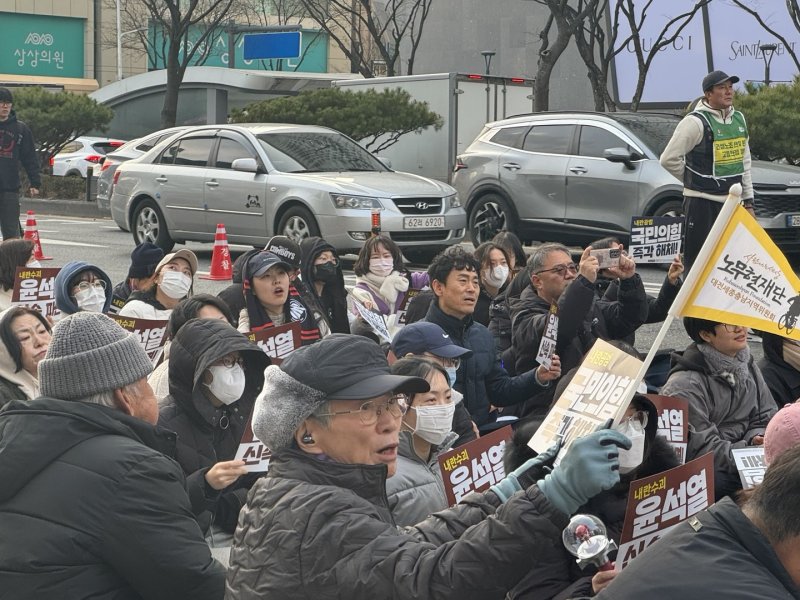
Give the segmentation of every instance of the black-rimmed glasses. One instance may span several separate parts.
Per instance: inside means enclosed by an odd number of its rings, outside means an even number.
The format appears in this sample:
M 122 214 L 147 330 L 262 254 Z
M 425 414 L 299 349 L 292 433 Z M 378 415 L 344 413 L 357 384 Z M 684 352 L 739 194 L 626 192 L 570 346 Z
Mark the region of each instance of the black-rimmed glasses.
M 564 278 L 567 272 L 574 274 L 578 272 L 578 266 L 574 263 L 570 263 L 568 264 L 558 265 L 552 268 L 538 271 L 534 272 L 534 274 L 540 274 L 550 272 L 552 272 Z

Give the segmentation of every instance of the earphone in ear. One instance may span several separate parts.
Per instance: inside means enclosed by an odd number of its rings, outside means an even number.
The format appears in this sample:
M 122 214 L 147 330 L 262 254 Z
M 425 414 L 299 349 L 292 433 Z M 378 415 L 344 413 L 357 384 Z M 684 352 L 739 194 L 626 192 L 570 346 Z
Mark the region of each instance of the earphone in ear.
M 306 444 L 311 445 L 315 443 L 313 438 L 310 433 L 304 433 L 301 439 L 302 443 Z

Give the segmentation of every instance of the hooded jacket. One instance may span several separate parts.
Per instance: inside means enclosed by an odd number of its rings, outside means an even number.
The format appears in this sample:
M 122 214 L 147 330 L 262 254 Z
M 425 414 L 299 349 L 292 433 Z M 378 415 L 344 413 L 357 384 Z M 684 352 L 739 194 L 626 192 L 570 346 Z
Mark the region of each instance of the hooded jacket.
M 710 598 L 723 598 L 727 600 L 751 600 L 757 598 L 776 600 L 800 600 L 800 590 L 782 564 L 768 540 L 732 500 L 725 498 L 697 515 L 692 519 L 678 524 L 664 537 L 630 563 L 614 580 L 611 585 L 596 596 L 597 600 L 611 600 L 640 598 L 694 600 L 706 600 Z
M 794 402 L 800 398 L 800 372 L 786 361 L 783 357 L 783 345 L 785 337 L 762 332 L 762 345 L 764 356 L 758 365 L 778 407 Z
M 41 187 L 40 167 L 32 134 L 28 126 L 23 122 L 17 119 L 16 112 L 12 110 L 6 120 L 0 123 L 0 192 L 18 192 L 20 188 L 19 169 L 20 163 L 25 170 L 31 186 L 37 188 Z
M 184 486 L 185 480 L 178 464 L 169 457 L 175 449 L 175 434 L 103 405 L 46 398 L 26 402 L 12 401 L 0 414 L 0 521 L 3 529 L 0 538 L 0 595 L 17 600 L 62 600 L 66 598 L 91 598 L 101 600 L 178 599 L 219 600 L 223 595 L 224 571 L 213 559 L 193 516 Z
M 66 315 L 73 314 L 81 310 L 71 296 L 70 281 L 81 273 L 91 270 L 105 283 L 105 302 L 102 310 L 103 314 L 108 312 L 112 297 L 112 284 L 110 279 L 106 273 L 97 266 L 81 261 L 70 261 L 61 268 L 56 276 L 54 285 L 55 289 L 55 298 L 57 307 Z
M 438 324 L 451 338 L 454 344 L 473 351 L 469 357 L 462 358 L 454 388 L 464 395 L 464 404 L 476 424 L 480 427 L 490 421 L 489 412 L 490 405 L 505 407 L 521 403 L 553 386 L 541 386 L 535 379 L 535 369 L 516 377 L 510 377 L 502 366 L 494 345 L 492 335 L 486 327 L 474 321 L 471 316 L 460 319 L 446 314 L 439 308 L 438 301 L 433 301 L 424 320 Z
M 0 409 L 11 400 L 31 400 L 35 398 L 39 395 L 39 385 L 38 378 L 31 375 L 28 371 L 23 368 L 18 371 L 15 362 L 11 356 L 6 345 L 0 341 Z
M 501 506 L 494 492 L 467 494 L 460 504 L 409 528 L 399 528 L 393 523 L 386 496 L 387 465 L 358 465 L 319 460 L 299 450 L 288 449 L 273 455 L 267 476 L 257 482 L 250 493 L 234 537 L 226 586 L 226 600 L 305 600 L 326 598 L 415 600 L 422 599 L 499 600 L 523 576 L 530 563 L 541 560 L 561 545 L 561 531 L 567 523 L 566 516 L 555 510 L 535 485 L 518 493 Z
M 171 343 L 169 363 L 169 394 L 159 410 L 159 425 L 178 433 L 176 458 L 187 477 L 187 488 L 193 509 L 204 532 L 214 523 L 228 532 L 233 532 L 248 490 L 254 480 L 254 476 L 245 476 L 221 492 L 210 487 L 205 480 L 206 473 L 216 462 L 232 460 L 238 448 L 257 395 L 263 386 L 264 370 L 270 363 L 269 357 L 255 345 L 225 322 L 214 319 L 194 319 L 184 325 Z M 203 373 L 215 362 L 231 352 L 239 352 L 245 362 L 246 386 L 241 398 L 232 404 L 215 407 L 201 391 Z
M 314 273 L 314 261 L 322 252 L 331 251 L 338 258 L 335 248 L 320 237 L 305 238 L 300 244 L 301 254 L 301 269 L 302 287 L 298 287 L 298 291 L 309 306 L 315 306 L 320 309 L 321 315 L 328 325 L 328 329 L 333 333 L 350 333 L 349 321 L 347 311 L 347 292 L 345 288 L 344 277 L 340 266 L 337 270 L 337 280 L 324 285 L 321 295 L 317 295 Z
M 673 353 L 672 358 L 672 368 L 666 384 L 662 387 L 661 394 L 686 398 L 689 402 L 689 436 L 687 448 L 687 461 L 713 451 L 715 468 L 715 494 L 718 499 L 741 488 L 740 481 L 731 450 L 746 447 L 756 435 L 763 435 L 767 424 L 778 409 L 760 371 L 751 356 L 748 369 L 756 384 L 756 397 L 747 396 L 743 387 L 732 381 L 732 374 L 724 372 L 712 372 L 696 343 L 691 343 L 683 353 Z
M 431 514 L 445 509 L 449 506 L 438 461 L 439 454 L 450 449 L 458 434 L 452 432 L 445 441 L 437 447 L 433 447 L 428 461 L 421 459 L 414 450 L 412 433 L 408 431 L 400 431 L 396 473 L 387 480 L 387 493 L 389 506 L 395 522 L 401 526 L 411 526 L 422 521 Z
M 235 328 L 238 324 L 239 315 L 242 309 L 246 308 L 243 286 L 242 287 L 244 270 L 248 260 L 254 255 L 262 251 L 262 250 L 255 248 L 246 252 L 237 258 L 234 263 L 232 269 L 232 283 L 217 294 L 229 307 L 234 319 L 234 324 Z

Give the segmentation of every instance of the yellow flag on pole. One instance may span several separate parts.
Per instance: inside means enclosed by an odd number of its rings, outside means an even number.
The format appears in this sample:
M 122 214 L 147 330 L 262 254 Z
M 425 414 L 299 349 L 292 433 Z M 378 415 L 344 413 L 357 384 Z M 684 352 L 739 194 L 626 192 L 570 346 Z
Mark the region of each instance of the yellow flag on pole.
M 730 324 L 739 325 L 800 340 L 800 279 L 795 274 L 786 258 L 755 219 L 737 203 L 726 222 L 721 224 L 719 235 L 710 234 L 704 246 L 706 260 L 696 263 L 686 283 L 691 285 L 676 301 L 674 308 L 676 315 L 695 317 Z

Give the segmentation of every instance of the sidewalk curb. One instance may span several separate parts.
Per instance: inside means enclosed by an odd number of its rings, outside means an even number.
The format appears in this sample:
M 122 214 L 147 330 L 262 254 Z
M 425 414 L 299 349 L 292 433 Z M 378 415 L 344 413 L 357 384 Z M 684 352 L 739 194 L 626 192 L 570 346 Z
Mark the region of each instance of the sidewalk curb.
M 45 214 L 61 216 L 89 218 L 110 218 L 110 212 L 100 210 L 95 202 L 88 202 L 77 200 L 47 199 L 30 198 L 20 198 L 21 217 L 29 210 L 33 210 L 35 214 Z

